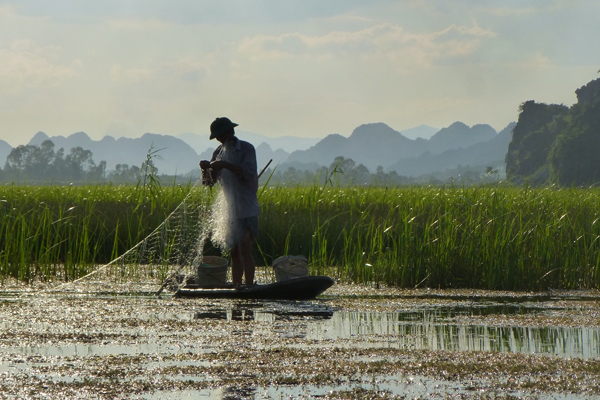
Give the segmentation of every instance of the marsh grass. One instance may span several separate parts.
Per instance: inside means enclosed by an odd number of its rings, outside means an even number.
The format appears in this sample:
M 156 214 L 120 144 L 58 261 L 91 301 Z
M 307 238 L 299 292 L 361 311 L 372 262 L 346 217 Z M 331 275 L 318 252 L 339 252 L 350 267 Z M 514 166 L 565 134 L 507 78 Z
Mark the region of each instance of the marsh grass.
M 160 196 L 141 186 L 92 186 L 81 187 L 71 186 L 19 186 L 11 185 L 0 187 L 0 216 L 2 223 L 0 230 L 0 276 L 29 281 L 34 278 L 48 281 L 76 279 L 86 274 L 96 265 L 106 263 L 140 241 L 165 219 L 168 215 L 182 200 L 190 189 L 178 186 L 160 189 Z
M 260 231 L 267 237 L 261 248 L 273 255 L 282 250 L 282 242 L 275 239 L 290 235 L 294 239 L 285 244 L 288 254 L 308 254 L 317 274 L 328 266 L 337 266 L 340 278 L 363 283 L 380 283 L 402 287 L 464 287 L 489 289 L 538 290 L 549 288 L 598 288 L 600 284 L 600 226 L 600 189 L 579 189 L 491 187 L 342 188 L 296 187 L 267 189 L 262 196 L 263 212 Z
M 281 255 L 304 255 L 308 257 L 314 274 L 335 274 L 339 279 L 360 283 L 382 284 L 402 287 L 471 288 L 506 290 L 541 290 L 549 288 L 600 288 L 600 189 L 523 188 L 487 186 L 483 187 L 465 187 L 341 188 L 330 182 L 327 186 L 267 187 L 260 189 L 260 235 L 256 242 L 256 261 L 265 266 Z M 106 263 L 132 247 L 158 226 L 182 202 L 191 186 L 156 186 L 152 191 L 139 186 L 42 187 L 4 186 L 0 188 L 0 276 L 24 280 L 71 280 L 83 276 L 96 265 Z

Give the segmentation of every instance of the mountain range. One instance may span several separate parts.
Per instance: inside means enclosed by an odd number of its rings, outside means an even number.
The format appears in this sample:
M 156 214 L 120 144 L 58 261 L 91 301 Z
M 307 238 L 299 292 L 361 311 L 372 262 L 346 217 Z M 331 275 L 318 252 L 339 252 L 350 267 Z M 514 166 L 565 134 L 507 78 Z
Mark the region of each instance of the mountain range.
M 274 166 L 285 169 L 289 167 L 311 170 L 330 165 L 337 156 L 342 156 L 364 165 L 373 173 L 380 165 L 386 171 L 396 171 L 399 175 L 417 176 L 460 166 L 482 167 L 487 166 L 503 169 L 505 156 L 512 136 L 513 123 L 498 133 L 489 125 L 482 124 L 469 127 L 460 121 L 439 130 L 424 125 L 400 132 L 383 123 L 360 124 L 348 137 L 333 133 L 323 138 L 303 138 L 290 136 L 275 138 L 236 129 L 236 136 L 255 144 L 259 170 L 272 158 Z M 107 171 L 113 170 L 117 164 L 140 165 L 151 151 L 155 154 L 153 161 L 160 174 L 199 174 L 198 163 L 200 159 L 209 159 L 218 143 L 208 140 L 208 136 L 189 133 L 173 136 L 148 133 L 139 138 L 114 138 L 108 135 L 97 141 L 91 139 L 85 132 L 78 132 L 68 136 L 49 136 L 39 131 L 27 144 L 39 146 L 44 140 L 51 140 L 55 145 L 55 149 L 64 148 L 66 152 L 77 146 L 92 151 L 94 160 L 97 164 L 103 160 L 107 162 Z M 12 148 L 8 143 L 0 140 L 0 160 L 5 160 Z
M 117 164 L 124 164 L 140 166 L 147 158 L 149 152 L 156 152 L 153 161 L 160 174 L 185 174 L 197 167 L 199 162 L 198 155 L 188 144 L 181 140 L 171 136 L 148 133 L 139 138 L 123 138 L 116 139 L 110 136 L 106 136 L 98 141 L 94 141 L 85 132 L 77 132 L 67 137 L 61 136 L 48 136 L 42 132 L 38 132 L 27 144 L 38 146 L 47 139 L 51 140 L 55 144 L 55 149 L 64 148 L 67 154 L 71 148 L 78 146 L 93 153 L 93 158 L 97 165 L 102 160 L 107 162 L 107 170 L 114 170 Z
M 297 169 L 315 169 L 315 165 L 330 165 L 338 155 L 352 159 L 358 164 L 363 164 L 373 173 L 379 166 L 388 171 L 395 170 L 398 174 L 408 176 L 417 176 L 430 173 L 433 165 L 439 170 L 450 169 L 459 165 L 468 166 L 495 166 L 500 160 L 503 164 L 510 140 L 513 124 L 508 125 L 499 135 L 490 125 L 476 125 L 469 127 L 461 122 L 456 122 L 448 127 L 440 130 L 427 140 L 422 138 L 410 139 L 382 122 L 358 126 L 348 138 L 338 134 L 329 135 L 308 150 L 299 150 L 291 153 L 284 164 L 289 164 Z

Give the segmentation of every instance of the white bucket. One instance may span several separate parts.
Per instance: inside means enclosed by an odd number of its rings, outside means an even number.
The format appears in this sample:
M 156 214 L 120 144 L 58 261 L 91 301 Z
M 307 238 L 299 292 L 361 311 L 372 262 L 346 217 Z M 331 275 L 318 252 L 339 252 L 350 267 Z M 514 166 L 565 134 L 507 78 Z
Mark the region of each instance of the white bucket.
M 284 256 L 275 260 L 272 264 L 275 274 L 276 281 L 278 282 L 301 277 L 308 276 L 308 266 L 307 259 L 303 256 Z
M 226 285 L 229 266 L 227 259 L 216 256 L 204 256 L 201 263 L 198 264 L 196 268 L 197 280 L 199 287 L 217 287 Z

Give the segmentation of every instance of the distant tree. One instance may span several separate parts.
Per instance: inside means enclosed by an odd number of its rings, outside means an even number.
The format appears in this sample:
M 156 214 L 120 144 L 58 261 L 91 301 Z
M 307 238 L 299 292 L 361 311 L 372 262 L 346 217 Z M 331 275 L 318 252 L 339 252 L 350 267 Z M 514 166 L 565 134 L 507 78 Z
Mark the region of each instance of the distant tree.
M 87 180 L 92 181 L 102 181 L 105 179 L 106 175 L 106 170 L 107 162 L 103 160 L 97 165 L 98 166 L 92 167 L 87 171 Z
M 12 149 L 7 158 L 5 166 L 5 170 L 9 176 L 14 176 L 19 179 L 42 180 L 52 174 L 51 163 L 55 156 L 54 149 L 54 144 L 49 140 L 45 140 L 40 146 L 28 145 L 21 145 Z
M 549 176 L 542 171 L 548 168 L 547 162 L 549 153 L 564 124 L 561 119 L 568 111 L 568 107 L 561 105 L 549 105 L 542 103 L 537 103 L 531 100 L 524 103 L 520 106 L 520 114 L 516 125 L 513 130 L 513 134 L 506 157 L 506 171 L 508 179 L 517 182 L 521 182 L 527 179 L 543 180 Z
M 114 171 L 112 171 L 108 174 L 108 178 L 111 182 L 120 183 L 135 183 L 141 179 L 141 171 L 140 167 L 136 166 L 131 167 L 127 164 L 117 164 Z
M 96 167 L 92 152 L 78 147 L 72 148 L 69 154 L 64 158 L 64 148 L 54 152 L 54 143 L 50 140 L 46 140 L 38 146 L 32 145 L 21 145 L 12 149 L 7 158 L 5 166 L 4 181 L 9 179 L 51 182 L 79 182 L 102 179 L 106 166 L 106 162 L 102 162 Z
M 367 167 L 362 164 L 360 164 L 354 168 L 346 175 L 347 179 L 347 184 L 356 185 L 363 185 L 370 184 L 372 180 L 370 173 Z
M 553 183 L 563 185 L 588 185 L 600 183 L 600 158 L 598 154 L 600 147 L 600 79 L 596 79 L 576 90 L 578 102 L 568 109 L 567 106 L 539 104 L 531 100 L 522 104 L 518 122 L 513 130 L 513 135 L 506 158 L 507 179 L 517 182 L 528 180 L 532 183 Z
M 71 149 L 69 154 L 65 158 L 65 163 L 68 175 L 65 178 L 75 181 L 85 181 L 87 172 L 88 172 L 96 167 L 93 158 L 93 153 L 89 150 L 85 150 L 78 146 Z
M 599 155 L 600 149 L 600 78 L 585 86 L 577 91 L 578 101 L 571 109 L 568 116 L 565 120 L 565 127 L 557 139 L 549 155 L 549 160 L 552 180 L 561 185 L 591 185 L 600 183 L 600 159 Z

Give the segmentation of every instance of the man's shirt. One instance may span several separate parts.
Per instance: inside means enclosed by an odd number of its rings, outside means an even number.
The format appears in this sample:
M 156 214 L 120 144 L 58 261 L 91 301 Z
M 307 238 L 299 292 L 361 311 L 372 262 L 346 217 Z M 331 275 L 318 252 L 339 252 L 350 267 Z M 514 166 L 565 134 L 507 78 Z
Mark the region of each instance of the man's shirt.
M 237 175 L 226 169 L 222 169 L 218 175 L 224 193 L 228 203 L 236 206 L 230 208 L 235 214 L 234 218 L 246 218 L 256 216 L 260 213 L 260 208 L 257 197 L 258 181 L 256 153 L 253 145 L 234 136 L 234 139 L 225 143 L 220 145 L 214 152 L 210 161 L 227 161 L 242 169 L 241 175 Z

